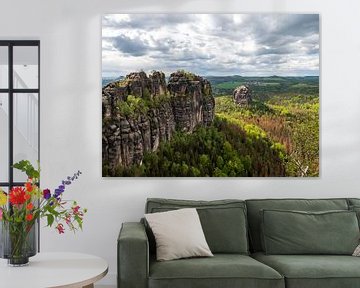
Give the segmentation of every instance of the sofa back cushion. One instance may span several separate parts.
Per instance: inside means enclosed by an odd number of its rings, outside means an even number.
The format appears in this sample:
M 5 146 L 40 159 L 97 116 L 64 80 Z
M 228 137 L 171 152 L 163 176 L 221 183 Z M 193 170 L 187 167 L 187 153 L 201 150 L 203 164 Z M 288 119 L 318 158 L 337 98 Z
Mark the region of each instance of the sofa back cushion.
M 184 208 L 196 208 L 199 216 L 205 237 L 210 249 L 214 253 L 228 253 L 247 254 L 249 253 L 249 249 L 247 233 L 247 215 L 245 202 L 241 200 L 225 200 L 203 201 L 164 199 L 152 198 L 147 200 L 146 207 L 146 213 L 151 213 L 162 212 Z M 154 239 L 149 228 L 148 231 L 150 244 L 153 250 L 154 244 Z
M 254 252 L 262 251 L 261 238 L 261 214 L 261 210 L 269 209 L 278 210 L 286 210 L 309 211 L 319 211 L 342 210 L 348 210 L 348 205 L 346 199 L 256 199 L 252 200 L 246 200 L 247 211 L 248 215 L 249 232 L 251 249 Z
M 347 201 L 348 201 L 348 205 L 351 206 L 360 206 L 360 198 L 348 198 Z
M 348 200 L 349 210 L 351 211 L 355 211 L 357 215 L 359 227 L 360 229 L 360 199 L 356 198 L 348 198 L 350 199 L 346 199 Z
M 266 254 L 273 255 L 288 254 L 286 255 L 309 254 L 349 255 L 353 255 L 352 254 L 359 243 L 359 236 L 360 236 L 357 217 L 355 212 L 344 210 L 336 211 L 314 212 L 293 211 L 285 210 L 262 210 L 262 221 L 261 225 L 262 229 L 262 238 L 263 248 Z
M 360 206 L 350 206 L 349 209 L 350 211 L 354 211 L 356 214 L 358 219 L 359 229 L 360 227 Z

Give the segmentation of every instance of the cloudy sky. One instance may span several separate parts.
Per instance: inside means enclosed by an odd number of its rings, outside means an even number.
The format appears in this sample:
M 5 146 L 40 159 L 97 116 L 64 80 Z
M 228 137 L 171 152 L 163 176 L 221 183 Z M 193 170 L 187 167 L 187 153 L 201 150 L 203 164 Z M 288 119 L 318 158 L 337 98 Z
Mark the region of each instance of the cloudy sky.
M 102 43 L 102 69 L 103 77 L 115 77 L 143 69 L 146 73 L 152 70 L 161 70 L 168 74 L 179 69 L 184 69 L 204 76 L 216 75 L 269 76 L 269 75 L 292 76 L 319 75 L 319 16 L 315 14 L 112 14 L 103 16 Z

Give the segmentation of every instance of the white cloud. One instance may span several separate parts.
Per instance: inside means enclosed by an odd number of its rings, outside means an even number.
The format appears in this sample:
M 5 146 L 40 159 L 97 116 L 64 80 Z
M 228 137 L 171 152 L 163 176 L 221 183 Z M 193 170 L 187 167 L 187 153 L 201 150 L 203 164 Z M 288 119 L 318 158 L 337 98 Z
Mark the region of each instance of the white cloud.
M 201 75 L 227 75 L 238 74 L 246 76 L 257 75 L 319 75 L 319 15 L 293 14 L 286 15 L 282 14 L 117 14 L 103 16 L 103 76 L 119 76 L 143 69 L 144 71 L 161 70 L 168 74 L 178 69 L 186 69 Z

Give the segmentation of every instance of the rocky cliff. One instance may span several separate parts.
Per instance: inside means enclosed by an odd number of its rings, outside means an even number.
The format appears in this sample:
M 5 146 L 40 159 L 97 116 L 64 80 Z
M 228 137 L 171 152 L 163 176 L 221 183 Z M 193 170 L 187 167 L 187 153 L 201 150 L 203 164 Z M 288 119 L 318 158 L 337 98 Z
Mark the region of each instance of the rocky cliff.
M 246 85 L 242 85 L 238 87 L 233 91 L 233 97 L 235 104 L 237 104 L 241 106 L 245 106 L 250 104 L 252 101 L 252 95 L 250 87 Z
M 111 173 L 119 166 L 127 167 L 133 164 L 141 164 L 145 151 L 156 151 L 161 141 L 169 141 L 176 130 L 190 133 L 199 125 L 207 126 L 213 122 L 215 101 L 213 97 L 210 83 L 205 79 L 199 76 L 181 71 L 172 73 L 167 84 L 164 73 L 158 71 L 154 71 L 148 76 L 143 72 L 130 73 L 124 80 L 111 83 L 104 87 L 102 92 L 103 136 L 102 140 L 103 150 L 103 163 L 107 165 Z
M 215 102 L 212 94 L 211 85 L 209 81 L 199 76 L 189 73 L 178 71 L 170 75 L 168 86 L 167 86 L 172 99 L 173 112 L 175 121 L 179 130 L 186 132 L 192 132 L 196 126 L 200 124 L 205 125 L 210 125 L 214 117 L 214 110 Z

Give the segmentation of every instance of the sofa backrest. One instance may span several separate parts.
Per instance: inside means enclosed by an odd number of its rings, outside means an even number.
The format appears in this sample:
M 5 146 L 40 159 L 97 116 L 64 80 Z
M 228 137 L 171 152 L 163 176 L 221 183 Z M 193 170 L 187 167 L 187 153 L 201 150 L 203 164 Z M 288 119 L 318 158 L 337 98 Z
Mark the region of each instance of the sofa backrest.
M 248 216 L 247 218 L 249 226 L 249 230 L 250 246 L 252 252 L 262 251 L 261 238 L 261 231 L 260 227 L 261 223 L 261 216 L 260 211 L 264 209 L 294 210 L 303 211 L 320 211 L 343 210 L 348 210 L 348 199 L 254 199 L 252 200 L 246 200 L 246 203 Z
M 349 210 L 355 211 L 357 215 L 359 228 L 360 230 L 360 199 L 358 198 L 348 198 L 347 200 L 348 202 Z
M 249 249 L 247 227 L 247 215 L 245 201 L 241 200 L 225 200 L 205 201 L 183 200 L 151 198 L 147 200 L 145 212 L 148 213 L 153 213 L 162 212 L 184 208 L 196 208 L 198 212 L 206 240 L 210 248 L 213 253 L 226 253 L 249 254 Z M 151 250 L 153 252 L 155 244 L 151 230 L 147 226 L 147 233 L 148 233 Z
M 358 198 L 349 198 L 347 199 L 349 207 L 349 208 L 353 206 L 360 207 L 360 199 Z

